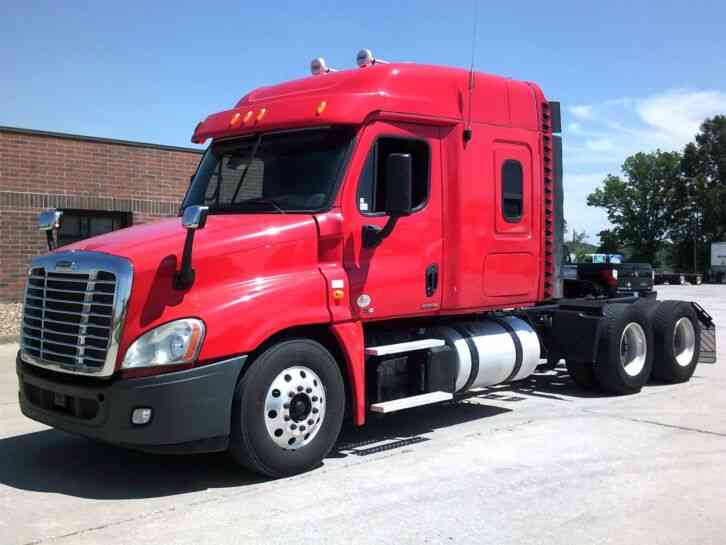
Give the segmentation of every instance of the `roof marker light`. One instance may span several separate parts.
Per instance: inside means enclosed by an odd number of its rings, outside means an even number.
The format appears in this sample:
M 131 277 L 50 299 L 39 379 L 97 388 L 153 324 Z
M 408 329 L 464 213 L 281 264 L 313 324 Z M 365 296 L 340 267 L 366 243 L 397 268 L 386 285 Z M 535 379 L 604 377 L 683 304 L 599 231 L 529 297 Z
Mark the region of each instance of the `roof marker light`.
M 245 123 L 245 124 L 250 121 L 254 114 L 252 110 L 249 110 L 243 119 L 243 123 Z
M 327 66 L 325 59 L 321 57 L 317 57 L 311 61 L 310 68 L 312 75 L 318 75 L 337 71 Z
M 370 49 L 362 49 L 357 53 L 356 60 L 358 67 L 362 68 L 376 64 L 388 64 L 388 62 L 380 59 L 376 59 Z
M 316 115 L 319 116 L 324 112 L 327 106 L 327 102 L 325 101 L 321 101 L 318 105 L 316 109 Z
M 241 116 L 240 112 L 236 112 L 232 118 L 230 119 L 229 126 L 231 127 L 235 127 L 239 124 Z
M 262 120 L 265 116 L 267 112 L 267 110 L 266 108 L 262 108 L 258 113 L 256 119 L 258 122 Z

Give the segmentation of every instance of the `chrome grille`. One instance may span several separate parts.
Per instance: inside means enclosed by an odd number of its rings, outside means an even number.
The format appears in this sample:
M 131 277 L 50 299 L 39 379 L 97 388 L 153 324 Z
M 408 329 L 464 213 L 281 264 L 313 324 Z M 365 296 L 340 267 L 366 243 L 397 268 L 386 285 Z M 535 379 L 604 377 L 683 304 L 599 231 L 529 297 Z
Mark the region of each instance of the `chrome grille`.
M 22 323 L 21 341 L 23 359 L 32 364 L 54 368 L 61 371 L 75 373 L 109 375 L 113 373 L 121 328 L 131 284 L 131 267 L 127 260 L 90 252 L 67 252 L 38 257 L 31 267 L 27 284 Z

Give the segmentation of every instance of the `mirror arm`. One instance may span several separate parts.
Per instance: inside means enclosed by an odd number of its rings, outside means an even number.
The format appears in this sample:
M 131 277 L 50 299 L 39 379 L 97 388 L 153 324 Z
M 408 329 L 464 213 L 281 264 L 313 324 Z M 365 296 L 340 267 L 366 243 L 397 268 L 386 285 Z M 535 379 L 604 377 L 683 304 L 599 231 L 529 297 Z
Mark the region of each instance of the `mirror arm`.
M 174 283 L 174 287 L 179 290 L 186 290 L 193 284 L 195 277 L 195 272 L 192 266 L 192 252 L 195 229 L 187 229 L 183 252 L 182 261 L 180 270 L 175 273 Z
M 398 215 L 390 215 L 387 222 L 382 228 L 374 225 L 364 225 L 362 231 L 362 237 L 363 247 L 368 248 L 372 248 L 376 247 L 386 238 L 391 234 L 398 220 L 402 216 Z
M 50 251 L 52 251 L 57 248 L 53 233 L 53 230 L 46 230 L 46 234 L 48 249 Z
M 186 236 L 183 251 L 180 270 L 174 273 L 174 287 L 179 290 L 185 290 L 192 286 L 195 279 L 195 271 L 192 267 L 192 254 L 194 238 L 194 234 L 197 229 L 204 228 L 209 210 L 208 206 L 193 205 L 186 208 L 182 217 L 182 225 L 186 230 Z

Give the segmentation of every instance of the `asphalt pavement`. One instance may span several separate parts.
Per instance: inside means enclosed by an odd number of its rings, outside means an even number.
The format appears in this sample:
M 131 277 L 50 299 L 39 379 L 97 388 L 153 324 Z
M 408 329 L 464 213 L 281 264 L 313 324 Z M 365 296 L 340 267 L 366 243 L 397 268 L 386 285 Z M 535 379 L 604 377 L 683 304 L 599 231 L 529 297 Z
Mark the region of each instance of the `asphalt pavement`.
M 362 429 L 346 428 L 337 447 L 320 468 L 304 475 L 269 482 L 239 468 L 224 454 L 177 457 L 142 454 L 100 444 L 47 428 L 20 415 L 14 361 L 17 344 L 0 345 L 0 544 L 248 544 L 420 544 L 425 543 L 520 544 L 666 544 L 723 545 L 726 536 L 726 285 L 659 286 L 660 298 L 696 300 L 724 327 L 718 331 L 719 364 L 699 367 L 690 383 L 676 385 L 650 384 L 638 395 L 616 397 L 590 394 L 576 388 L 563 369 L 537 374 L 520 384 L 485 389 L 456 404 L 410 410 L 374 420 Z

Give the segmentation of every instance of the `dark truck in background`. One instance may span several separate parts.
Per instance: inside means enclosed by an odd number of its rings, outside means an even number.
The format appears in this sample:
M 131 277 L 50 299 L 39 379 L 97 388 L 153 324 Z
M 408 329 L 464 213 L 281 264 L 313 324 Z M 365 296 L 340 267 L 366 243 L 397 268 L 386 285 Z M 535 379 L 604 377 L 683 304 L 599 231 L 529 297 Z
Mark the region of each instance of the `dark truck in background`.
M 703 281 L 703 275 L 699 273 L 671 272 L 670 271 L 655 271 L 654 278 L 654 282 L 656 285 L 663 284 L 669 284 L 684 285 L 689 282 L 692 285 L 700 285 Z
M 622 254 L 586 254 L 588 262 L 578 263 L 572 263 L 567 250 L 565 250 L 565 262 L 562 272 L 564 297 L 577 297 L 596 296 L 613 297 L 635 295 L 642 297 L 654 296 L 654 269 L 649 263 L 624 263 Z

